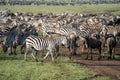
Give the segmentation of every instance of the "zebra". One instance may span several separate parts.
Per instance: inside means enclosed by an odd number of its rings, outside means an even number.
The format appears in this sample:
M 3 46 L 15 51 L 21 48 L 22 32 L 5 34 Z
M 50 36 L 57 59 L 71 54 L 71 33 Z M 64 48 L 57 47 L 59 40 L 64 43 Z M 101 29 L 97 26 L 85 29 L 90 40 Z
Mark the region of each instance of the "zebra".
M 43 34 L 43 37 L 49 36 L 48 32 L 49 33 L 53 33 L 54 31 L 52 27 L 54 26 L 48 23 L 46 23 L 40 19 L 39 21 L 41 25 L 41 30 Z
M 76 55 L 77 43 L 76 45 L 77 36 L 76 29 L 71 27 L 59 27 L 61 28 L 56 28 L 54 29 L 54 33 L 60 34 L 61 35 L 68 36 L 69 37 L 70 45 L 69 49 L 70 53 L 70 55 L 73 54 L 71 55 Z M 71 56 L 70 57 L 71 59 Z
M 32 55 L 35 60 L 38 61 L 36 57 L 35 56 L 35 55 L 37 51 L 46 50 L 47 51 L 46 55 L 43 59 L 42 61 L 47 58 L 48 55 L 51 54 L 52 60 L 54 63 L 53 51 L 56 47 L 57 46 L 61 44 L 65 45 L 65 47 L 69 47 L 69 43 L 67 37 L 66 36 L 54 37 L 48 37 L 42 38 L 32 35 L 28 37 L 27 38 L 25 41 L 26 47 L 25 56 L 24 54 L 24 59 L 27 60 L 27 58 L 26 57 L 29 49 L 32 48 Z

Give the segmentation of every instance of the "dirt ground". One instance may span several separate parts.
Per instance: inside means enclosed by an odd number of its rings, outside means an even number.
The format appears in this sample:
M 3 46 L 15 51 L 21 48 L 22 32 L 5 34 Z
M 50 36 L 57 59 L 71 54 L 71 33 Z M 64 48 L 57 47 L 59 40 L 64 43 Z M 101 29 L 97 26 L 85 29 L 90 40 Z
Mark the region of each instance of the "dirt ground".
M 112 80 L 120 80 L 119 76 L 120 78 L 120 61 L 116 60 L 105 60 L 105 59 L 100 61 L 96 60 L 86 60 L 80 57 L 73 57 L 75 61 L 76 62 L 80 64 L 82 64 L 86 66 L 92 70 L 96 72 L 97 72 L 97 76 L 95 77 L 100 76 L 106 76 L 110 78 Z
M 86 66 L 92 70 L 98 73 L 97 74 L 97 75 L 93 77 L 104 76 L 106 76 L 110 78 L 112 80 L 120 80 L 120 48 L 116 48 L 115 50 L 116 54 L 115 55 L 115 59 L 111 60 L 108 60 L 108 57 L 106 56 L 103 57 L 102 60 L 98 61 L 97 58 L 98 58 L 98 54 L 96 52 L 98 51 L 93 51 L 94 55 L 93 56 L 93 60 L 85 60 L 86 54 L 84 53 L 83 55 L 83 53 L 72 57 L 72 58 L 76 63 L 85 65 Z M 90 80 L 92 80 L 91 78 Z
M 116 48 L 115 51 L 115 59 L 109 60 L 108 61 L 108 56 L 104 56 L 102 59 L 102 60 L 99 61 L 98 58 L 98 53 L 97 55 L 98 51 L 97 50 L 93 50 L 93 60 L 86 60 L 85 58 L 87 54 L 86 55 L 86 50 L 85 53 L 80 53 L 80 50 L 76 52 L 79 53 L 75 56 L 72 56 L 72 60 L 76 63 L 85 65 L 87 67 L 93 71 L 94 71 L 98 74 L 93 77 L 85 80 L 92 80 L 96 78 L 97 77 L 102 76 L 106 76 L 110 78 L 110 80 L 120 80 L 120 48 Z

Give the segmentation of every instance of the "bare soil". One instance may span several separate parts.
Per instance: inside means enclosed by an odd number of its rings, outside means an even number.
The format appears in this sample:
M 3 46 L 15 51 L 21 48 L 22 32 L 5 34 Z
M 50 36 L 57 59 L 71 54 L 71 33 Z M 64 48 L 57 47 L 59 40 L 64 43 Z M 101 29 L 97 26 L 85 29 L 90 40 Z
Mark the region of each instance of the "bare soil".
M 79 49 L 77 52 L 77 55 L 73 56 L 72 55 L 72 60 L 76 63 L 85 65 L 87 67 L 93 71 L 94 71 L 98 74 L 96 75 L 95 76 L 91 78 L 87 78 L 86 80 L 96 80 L 94 79 L 100 76 L 106 76 L 110 78 L 110 80 L 120 80 L 120 48 L 116 48 L 115 50 L 115 54 L 113 55 L 115 55 L 115 59 L 109 60 L 108 61 L 108 56 L 107 55 L 102 58 L 103 59 L 99 61 L 98 58 L 98 51 L 97 50 L 93 50 L 93 60 L 87 60 L 85 59 L 87 54 L 86 55 L 87 51 L 86 51 L 83 53 L 82 54 Z M 62 51 L 59 52 L 62 53 Z M 69 52 L 64 52 L 67 53 Z

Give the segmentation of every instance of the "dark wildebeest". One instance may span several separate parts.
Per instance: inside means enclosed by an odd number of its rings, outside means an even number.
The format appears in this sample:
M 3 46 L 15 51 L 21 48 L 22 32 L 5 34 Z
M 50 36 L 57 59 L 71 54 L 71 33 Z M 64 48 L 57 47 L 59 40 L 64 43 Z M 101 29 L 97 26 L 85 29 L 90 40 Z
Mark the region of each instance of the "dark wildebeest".
M 15 42 L 17 43 L 13 45 L 15 53 L 16 53 L 16 47 L 19 45 L 21 45 L 21 53 L 24 54 L 24 51 L 23 50 L 25 49 L 25 45 L 24 42 L 27 37 L 31 35 L 33 35 L 38 36 L 38 32 L 37 34 L 35 27 L 31 25 L 28 26 L 30 27 L 27 27 L 23 33 L 23 35 L 19 35 Z
M 99 51 L 99 55 L 98 60 L 102 59 L 101 58 L 101 41 L 99 39 L 88 36 L 86 37 L 85 38 L 85 43 L 87 46 L 88 50 L 86 59 L 88 59 L 88 55 L 90 52 L 91 56 L 91 61 L 93 58 L 92 53 L 92 49 L 93 49 L 97 48 Z
M 5 37 L 5 39 L 3 43 L 3 50 L 5 53 L 8 49 L 8 54 L 11 55 L 12 53 L 12 47 L 15 42 L 15 38 L 16 39 L 18 35 L 22 35 L 22 32 L 19 26 L 15 26 L 12 28 L 11 29 L 9 32 L 3 34 Z

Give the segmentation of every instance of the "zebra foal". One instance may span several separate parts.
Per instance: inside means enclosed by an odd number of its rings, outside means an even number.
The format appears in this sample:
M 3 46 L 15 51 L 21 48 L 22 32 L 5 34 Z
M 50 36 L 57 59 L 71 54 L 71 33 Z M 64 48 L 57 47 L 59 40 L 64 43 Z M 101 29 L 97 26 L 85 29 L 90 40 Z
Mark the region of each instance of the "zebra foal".
M 38 61 L 36 57 L 35 56 L 35 55 L 37 51 L 46 50 L 47 52 L 45 56 L 42 61 L 47 58 L 48 55 L 51 54 L 52 61 L 54 62 L 54 59 L 53 54 L 54 50 L 56 47 L 57 46 L 62 44 L 66 47 L 69 47 L 69 42 L 67 38 L 68 37 L 63 36 L 57 37 L 50 37 L 42 38 L 35 36 L 32 35 L 28 37 L 27 38 L 25 41 L 26 46 L 26 50 L 25 54 L 24 59 L 27 60 L 26 56 L 28 52 L 29 49 L 32 48 L 32 57 L 37 61 Z

